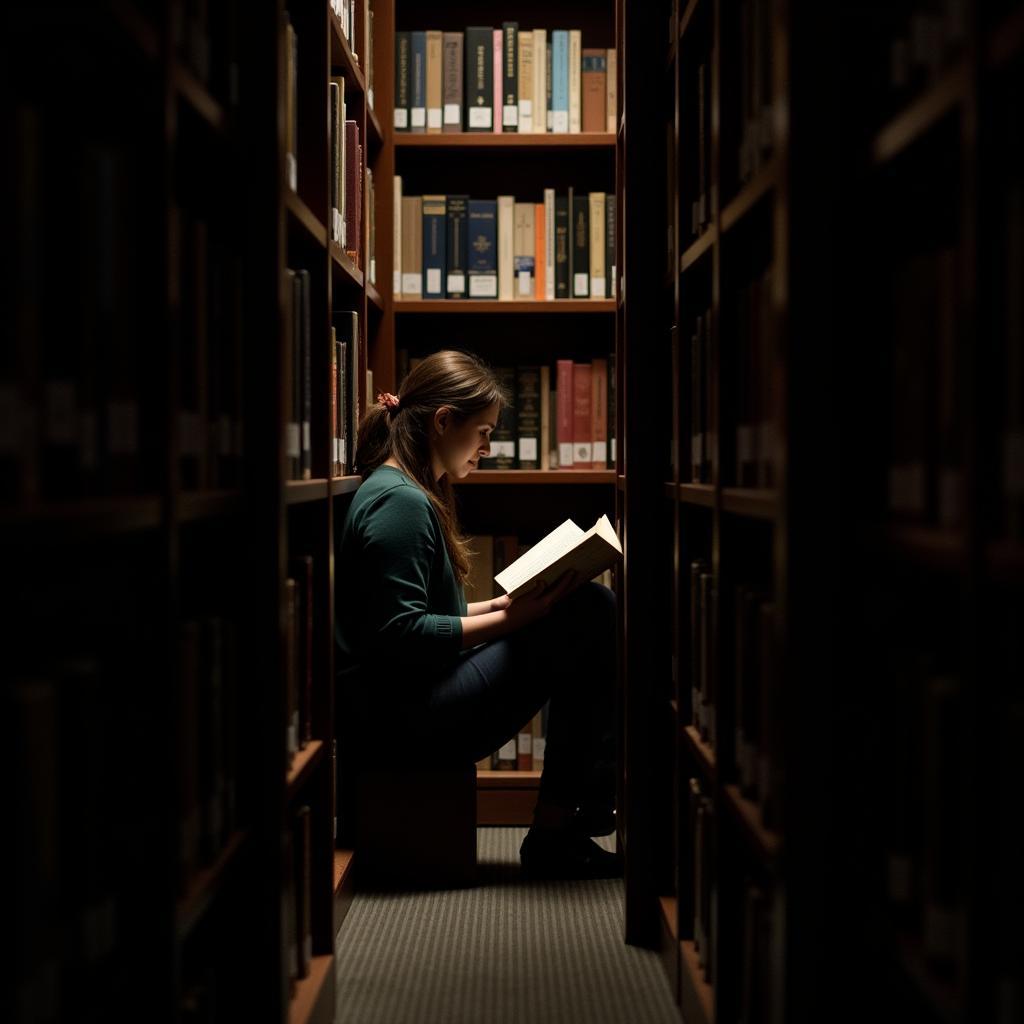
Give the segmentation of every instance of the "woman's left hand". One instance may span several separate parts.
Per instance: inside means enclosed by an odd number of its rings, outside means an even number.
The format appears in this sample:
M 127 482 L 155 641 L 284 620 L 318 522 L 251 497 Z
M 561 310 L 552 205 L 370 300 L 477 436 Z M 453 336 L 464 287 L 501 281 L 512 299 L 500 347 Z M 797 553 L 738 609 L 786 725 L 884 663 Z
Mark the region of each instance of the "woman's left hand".
M 511 604 L 509 596 L 506 594 L 495 598 L 491 600 L 490 610 L 492 612 L 506 609 Z

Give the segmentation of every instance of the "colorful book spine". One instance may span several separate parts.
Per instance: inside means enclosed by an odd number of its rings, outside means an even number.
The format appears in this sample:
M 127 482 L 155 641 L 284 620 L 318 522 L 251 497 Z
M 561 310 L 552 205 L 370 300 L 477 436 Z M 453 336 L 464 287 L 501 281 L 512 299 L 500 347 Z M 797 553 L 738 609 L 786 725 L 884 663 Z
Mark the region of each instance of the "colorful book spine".
M 574 375 L 575 367 L 572 360 L 557 360 L 557 441 L 559 468 L 572 469 L 574 461 Z
M 569 131 L 569 33 L 564 30 L 553 30 L 552 35 L 552 80 L 551 85 L 552 131 L 556 133 L 565 133 Z
M 409 131 L 411 45 L 410 33 L 406 31 L 395 32 L 395 100 L 393 126 L 396 131 Z
M 446 249 L 447 234 L 446 211 L 446 197 L 442 195 L 424 195 L 422 199 L 422 245 L 423 297 L 427 299 L 441 299 L 445 297 Z
M 574 363 L 572 397 L 573 421 L 572 468 L 586 470 L 593 469 L 592 416 L 592 366 L 588 363 Z
M 469 298 L 497 299 L 498 293 L 497 238 L 497 202 L 493 200 L 470 200 L 468 204 L 468 245 L 467 249 L 468 293 Z
M 469 196 L 449 196 L 447 200 L 447 238 L 446 251 L 447 259 L 445 289 L 447 299 L 462 299 L 467 297 L 468 239 L 468 210 Z
M 493 93 L 493 31 L 491 27 L 471 26 L 466 29 L 464 54 L 466 115 L 465 130 L 469 132 L 490 132 L 492 127 Z

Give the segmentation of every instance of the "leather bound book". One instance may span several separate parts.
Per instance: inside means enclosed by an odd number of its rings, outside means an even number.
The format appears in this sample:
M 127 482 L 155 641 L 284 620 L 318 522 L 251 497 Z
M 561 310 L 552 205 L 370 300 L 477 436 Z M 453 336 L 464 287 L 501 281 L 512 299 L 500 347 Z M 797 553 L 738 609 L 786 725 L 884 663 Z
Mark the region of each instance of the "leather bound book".
M 557 433 L 559 469 L 573 469 L 574 417 L 573 413 L 574 373 L 575 368 L 572 360 L 557 360 Z
M 607 387 L 608 367 L 606 358 L 594 358 L 592 362 L 592 426 L 593 448 L 592 460 L 594 469 L 605 469 L 607 462 Z
M 518 132 L 519 116 L 518 96 L 519 92 L 518 22 L 504 22 L 502 29 L 502 130 L 508 132 Z
M 470 26 L 465 31 L 464 65 L 465 71 L 465 103 L 466 107 L 465 130 L 469 132 L 490 132 L 492 128 L 493 106 L 493 31 L 492 27 Z
M 410 85 L 410 52 L 411 46 L 410 33 L 406 31 L 395 32 L 395 100 L 393 126 L 396 131 L 409 131 Z
M 463 123 L 463 83 L 464 79 L 463 58 L 463 32 L 444 32 L 442 39 L 442 131 L 446 133 L 461 132 Z
M 468 195 L 447 197 L 447 228 L 445 296 L 450 299 L 467 298 L 467 279 L 468 257 L 467 253 L 468 235 Z
M 554 270 L 555 298 L 560 299 L 567 299 L 571 297 L 570 263 L 570 245 L 569 228 L 570 214 L 568 197 L 556 196 L 554 202 L 555 215 L 554 228 Z
M 582 132 L 603 132 L 606 127 L 606 51 L 602 49 L 588 49 L 582 51 L 581 69 L 582 89 Z
M 590 363 L 573 363 L 573 456 L 571 465 L 573 469 L 589 470 L 593 468 L 592 403 L 592 367 Z
M 533 365 L 517 367 L 517 426 L 518 468 L 534 470 L 541 468 L 539 447 L 541 439 L 541 408 L 540 367 Z
M 410 131 L 414 133 L 426 133 L 426 40 L 427 33 L 423 31 L 412 31 L 410 35 L 410 52 L 411 56 L 410 71 Z

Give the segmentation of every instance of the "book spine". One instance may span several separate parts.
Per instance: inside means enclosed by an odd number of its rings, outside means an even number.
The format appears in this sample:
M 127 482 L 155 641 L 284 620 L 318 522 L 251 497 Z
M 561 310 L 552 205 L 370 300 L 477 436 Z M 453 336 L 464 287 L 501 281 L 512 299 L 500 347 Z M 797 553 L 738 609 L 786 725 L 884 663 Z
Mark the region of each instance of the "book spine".
M 605 296 L 614 300 L 617 296 L 616 264 L 615 259 L 616 227 L 616 197 L 613 192 L 606 195 L 605 208 L 605 258 L 606 280 Z
M 546 265 L 546 236 L 545 203 L 534 204 L 534 291 L 533 298 L 539 301 L 546 300 L 547 263 Z
M 425 83 L 426 107 L 426 131 L 431 134 L 442 133 L 442 81 L 443 77 L 442 44 L 442 32 L 438 30 L 427 30 L 426 36 Z
M 590 363 L 573 363 L 573 449 L 572 468 L 588 470 L 593 468 L 592 408 L 592 367 Z
M 464 299 L 467 294 L 467 248 L 468 208 L 469 196 L 449 196 L 447 200 L 447 243 L 446 248 L 447 262 L 445 288 L 446 299 Z
M 427 70 L 426 65 L 427 56 L 426 49 L 426 31 L 411 31 L 410 36 L 410 131 L 414 133 L 426 133 L 426 93 L 427 83 L 426 74 Z
M 616 403 L 617 393 L 616 364 L 616 354 L 613 350 L 608 356 L 608 399 L 607 406 L 608 428 L 608 458 L 607 469 L 617 469 L 616 419 L 617 415 Z
M 515 297 L 514 284 L 514 210 L 515 204 L 513 196 L 497 196 L 498 227 L 498 300 L 510 301 Z
M 533 61 L 534 75 L 533 98 L 533 132 L 538 133 L 546 133 L 548 129 L 547 119 L 548 111 L 547 55 L 548 51 L 547 32 L 543 29 L 535 29 L 533 33 Z
M 603 192 L 589 193 L 589 205 L 590 293 L 591 298 L 604 299 L 606 295 L 606 274 L 605 259 L 606 251 L 605 238 L 606 216 L 605 206 L 606 198 Z
M 535 265 L 534 250 L 534 205 L 530 203 L 514 203 L 514 283 L 515 297 L 521 300 L 533 298 Z
M 440 299 L 445 297 L 446 250 L 447 231 L 446 216 L 446 196 L 429 195 L 422 197 L 422 255 L 423 297 L 429 299 Z
M 503 129 L 503 55 L 503 29 L 494 29 L 492 33 L 492 69 L 494 100 L 494 107 L 492 129 L 495 133 L 500 133 Z
M 607 399 L 608 373 L 607 360 L 603 358 L 594 358 L 592 362 L 592 423 L 593 453 L 592 460 L 594 469 L 605 469 L 607 462 Z
M 571 297 L 570 265 L 570 242 L 569 231 L 570 223 L 569 201 L 567 197 L 557 196 L 554 200 L 554 298 L 559 299 L 567 299 Z
M 403 212 L 402 179 L 400 175 L 394 175 L 393 182 L 393 228 L 392 251 L 393 266 L 392 279 L 392 293 L 395 300 L 403 296 L 401 263 L 403 248 Z
M 443 37 L 443 90 L 442 99 L 443 105 L 442 128 L 444 133 L 461 132 L 463 124 L 463 82 L 464 78 L 463 61 L 463 32 L 444 32 Z
M 518 98 L 519 88 L 518 49 L 518 22 L 504 22 L 502 28 L 502 95 L 503 99 L 502 120 L 502 130 L 508 132 L 517 132 L 519 115 Z
M 518 37 L 518 130 L 522 133 L 533 133 L 534 90 L 536 77 L 534 67 L 534 33 L 530 31 L 520 31 Z
M 498 297 L 497 230 L 497 200 L 469 200 L 468 204 L 468 232 L 469 244 L 467 248 L 468 288 L 469 298 L 487 298 L 494 299 Z
M 546 57 L 545 61 L 546 69 L 545 75 L 546 79 L 545 92 L 546 114 L 546 132 L 554 132 L 553 92 L 553 53 L 552 42 L 548 41 L 546 47 Z
M 301 412 L 300 425 L 301 435 L 300 474 L 302 479 L 310 479 L 312 475 L 312 382 L 310 273 L 304 269 L 297 273 L 300 299 L 300 318 Z
M 615 48 L 609 48 L 606 53 L 606 131 L 610 133 L 616 133 L 618 129 L 617 94 L 617 52 Z
M 567 76 L 568 84 L 569 114 L 569 133 L 580 133 L 582 125 L 581 108 L 581 31 L 574 29 L 569 31 Z
M 552 35 L 552 80 L 551 85 L 552 131 L 556 133 L 565 133 L 569 131 L 569 33 L 564 30 L 553 30 Z
M 586 196 L 573 195 L 571 211 L 572 221 L 572 234 L 570 254 L 570 270 L 572 282 L 572 294 L 574 298 L 589 298 L 590 273 L 589 216 L 589 203 Z
M 465 130 L 469 132 L 488 132 L 492 130 L 493 78 L 493 33 L 491 27 L 470 26 L 466 29 L 464 58 L 465 72 L 465 92 L 466 114 Z
M 338 376 L 339 370 L 337 345 L 334 328 L 332 326 L 330 343 L 331 379 L 330 416 L 332 428 L 331 477 L 341 475 L 340 441 L 338 406 L 339 399 Z
M 418 299 L 422 297 L 422 275 L 421 271 L 422 247 L 422 197 L 404 196 L 402 200 L 402 219 L 403 225 L 402 248 L 402 299 Z
M 393 121 L 393 126 L 396 131 L 408 131 L 410 123 L 409 115 L 410 103 L 410 33 L 406 31 L 397 31 L 395 35 L 395 101 Z
M 582 122 L 582 132 L 604 132 L 606 123 L 606 49 L 589 49 L 582 50 L 581 61 Z
M 348 427 L 348 418 L 349 414 L 348 405 L 349 400 L 348 367 L 348 344 L 336 340 L 336 347 L 338 363 L 338 391 L 339 397 L 338 420 L 340 471 L 342 475 L 347 475 L 351 470 L 351 465 L 354 458 L 354 441 L 350 442 Z
M 559 469 L 573 469 L 574 457 L 574 381 L 575 367 L 572 360 L 557 360 L 557 432 Z
M 550 464 L 550 451 L 549 439 L 551 435 L 551 403 L 550 366 L 544 365 L 540 367 L 539 380 L 540 428 L 538 442 L 540 449 L 540 469 L 546 471 L 552 468 Z
M 520 366 L 517 370 L 517 399 L 518 469 L 542 469 L 539 451 L 541 436 L 541 374 L 539 366 Z
M 361 168 L 358 163 L 359 131 L 357 121 L 349 119 L 345 123 L 345 150 L 346 154 L 345 175 L 344 230 L 344 248 L 355 260 L 358 256 L 359 249 L 357 215 L 359 209 L 358 188 Z

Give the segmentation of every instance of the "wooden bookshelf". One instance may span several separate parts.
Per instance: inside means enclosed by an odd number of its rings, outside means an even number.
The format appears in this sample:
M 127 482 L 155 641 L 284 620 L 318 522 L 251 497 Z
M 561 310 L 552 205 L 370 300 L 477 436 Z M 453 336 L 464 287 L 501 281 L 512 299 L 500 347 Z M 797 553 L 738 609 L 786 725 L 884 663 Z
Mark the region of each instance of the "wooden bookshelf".
M 456 486 L 510 485 L 514 486 L 545 485 L 563 486 L 574 485 L 613 484 L 615 479 L 614 470 L 479 470 L 457 482 Z
M 490 133 L 414 134 L 395 133 L 395 146 L 400 149 L 507 149 L 572 150 L 581 149 L 614 148 L 616 144 L 615 134 L 610 132 L 593 132 L 589 133 L 567 134 L 544 133 L 538 134 Z
M 528 300 L 524 301 L 507 301 L 467 299 L 463 300 L 395 300 L 393 312 L 407 315 L 412 314 L 536 314 L 540 315 L 589 314 L 606 314 L 615 312 L 615 300 L 572 299 L 549 301 Z

